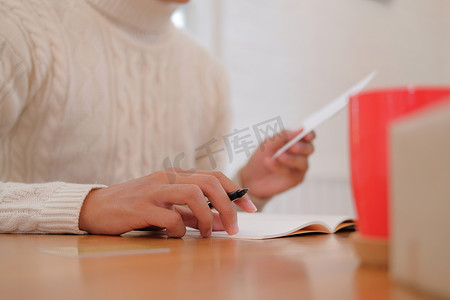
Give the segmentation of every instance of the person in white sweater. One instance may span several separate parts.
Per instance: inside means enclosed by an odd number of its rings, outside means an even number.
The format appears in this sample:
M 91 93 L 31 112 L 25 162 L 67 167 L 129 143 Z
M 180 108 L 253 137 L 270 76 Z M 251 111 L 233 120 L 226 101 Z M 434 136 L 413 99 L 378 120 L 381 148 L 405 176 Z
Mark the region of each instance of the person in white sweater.
M 121 234 L 135 229 L 154 226 L 166 229 L 169 236 L 179 237 L 185 234 L 186 226 L 198 228 L 203 236 L 209 236 L 212 230 L 225 230 L 231 235 L 238 231 L 236 209 L 225 194 L 243 186 L 249 188 L 250 196 L 260 208 L 269 198 L 302 182 L 308 166 L 307 157 L 313 152 L 312 133 L 275 161 L 269 157 L 286 142 L 281 137 L 264 142 L 264 149 L 258 148 L 233 182 L 212 166 L 208 157 L 196 158 L 195 149 L 213 139 L 219 140 L 229 132 L 229 105 L 225 75 L 220 64 L 190 38 L 171 24 L 170 17 L 178 5 L 168 1 L 147 0 L 0 0 L 0 232 L 25 233 Z M 257 208 L 246 196 L 235 202 L 243 211 L 254 212 Z M 164 163 L 181 153 L 183 169 L 164 168 Z M 219 213 L 212 212 L 205 201 L 206 195 Z M 214 154 L 221 146 L 219 142 L 214 145 Z M 297 132 L 286 132 L 287 139 Z

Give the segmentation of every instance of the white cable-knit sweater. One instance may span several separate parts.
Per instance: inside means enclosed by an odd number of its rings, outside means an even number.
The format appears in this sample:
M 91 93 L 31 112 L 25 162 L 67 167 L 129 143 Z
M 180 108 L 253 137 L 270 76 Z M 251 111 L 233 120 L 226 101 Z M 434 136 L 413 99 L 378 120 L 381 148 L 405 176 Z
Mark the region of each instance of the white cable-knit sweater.
M 170 160 L 183 151 L 182 168 L 210 169 L 208 156 L 196 161 L 196 148 L 228 132 L 228 103 L 224 74 L 219 64 L 187 36 L 171 25 L 170 16 L 176 6 L 157 0 L 0 0 L 0 232 L 84 233 L 78 228 L 78 217 L 84 198 L 91 189 L 125 181 L 162 169 L 165 158 Z

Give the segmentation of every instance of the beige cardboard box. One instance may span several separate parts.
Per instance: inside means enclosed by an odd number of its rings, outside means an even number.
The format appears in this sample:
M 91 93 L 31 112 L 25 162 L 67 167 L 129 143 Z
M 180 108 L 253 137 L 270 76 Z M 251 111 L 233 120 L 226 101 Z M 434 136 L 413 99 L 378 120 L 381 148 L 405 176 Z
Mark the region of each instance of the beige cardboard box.
M 391 129 L 391 224 L 390 269 L 391 276 L 396 280 L 442 297 L 450 297 L 450 104 L 447 102 L 407 117 L 394 123 Z

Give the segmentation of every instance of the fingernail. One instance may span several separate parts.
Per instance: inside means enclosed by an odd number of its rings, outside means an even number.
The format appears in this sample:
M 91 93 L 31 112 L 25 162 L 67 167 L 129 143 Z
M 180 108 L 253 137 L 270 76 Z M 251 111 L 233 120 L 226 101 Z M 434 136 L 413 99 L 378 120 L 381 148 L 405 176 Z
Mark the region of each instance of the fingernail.
M 252 212 L 256 212 L 257 210 L 257 208 L 251 200 L 250 200 L 246 203 L 248 203 L 248 206 Z
M 210 228 L 206 234 L 207 235 L 202 236 L 204 237 L 207 238 L 205 237 L 210 237 L 212 234 L 212 228 Z
M 231 235 L 237 234 L 239 231 L 239 227 L 237 223 L 236 223 L 232 225 L 229 233 Z

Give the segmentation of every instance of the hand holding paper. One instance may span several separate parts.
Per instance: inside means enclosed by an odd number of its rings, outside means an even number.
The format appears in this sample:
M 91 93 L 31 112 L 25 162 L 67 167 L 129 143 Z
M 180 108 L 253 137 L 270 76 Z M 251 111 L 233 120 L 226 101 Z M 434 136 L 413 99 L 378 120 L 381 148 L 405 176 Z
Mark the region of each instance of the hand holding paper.
M 360 82 L 330 104 L 304 121 L 302 129 L 297 131 L 285 131 L 277 135 L 273 138 L 265 140 L 255 151 L 246 164 L 240 171 L 240 179 L 242 186 L 249 188 L 250 197 L 254 199 L 259 199 L 256 204 L 261 208 L 268 199 L 297 185 L 302 182 L 307 171 L 308 167 L 308 157 L 313 153 L 314 149 L 312 142 L 314 138 L 313 129 L 320 124 L 335 114 L 347 105 L 349 96 L 357 93 L 362 90 L 371 79 L 375 76 L 375 71 Z M 291 141 L 286 144 L 286 139 Z
M 340 96 L 324 107 L 309 117 L 304 121 L 302 126 L 303 130 L 294 138 L 291 140 L 281 148 L 273 155 L 272 159 L 276 159 L 278 157 L 297 142 L 303 138 L 315 128 L 333 116 L 342 109 L 347 106 L 350 96 L 357 94 L 375 77 L 377 71 L 372 71 L 368 76 L 363 79 Z
M 267 199 L 287 190 L 297 185 L 302 182 L 307 171 L 308 167 L 308 158 L 314 151 L 313 141 L 314 139 L 314 133 L 312 132 L 292 147 L 277 160 L 272 159 L 273 154 L 285 144 L 289 140 L 293 138 L 301 132 L 299 131 L 290 131 L 286 130 L 271 138 L 266 139 L 262 144 L 262 147 L 258 147 L 252 155 L 245 166 L 241 169 L 240 173 L 241 185 L 249 188 L 250 196 L 254 202 L 256 198 L 262 199 Z M 258 200 L 255 204 L 258 206 Z

